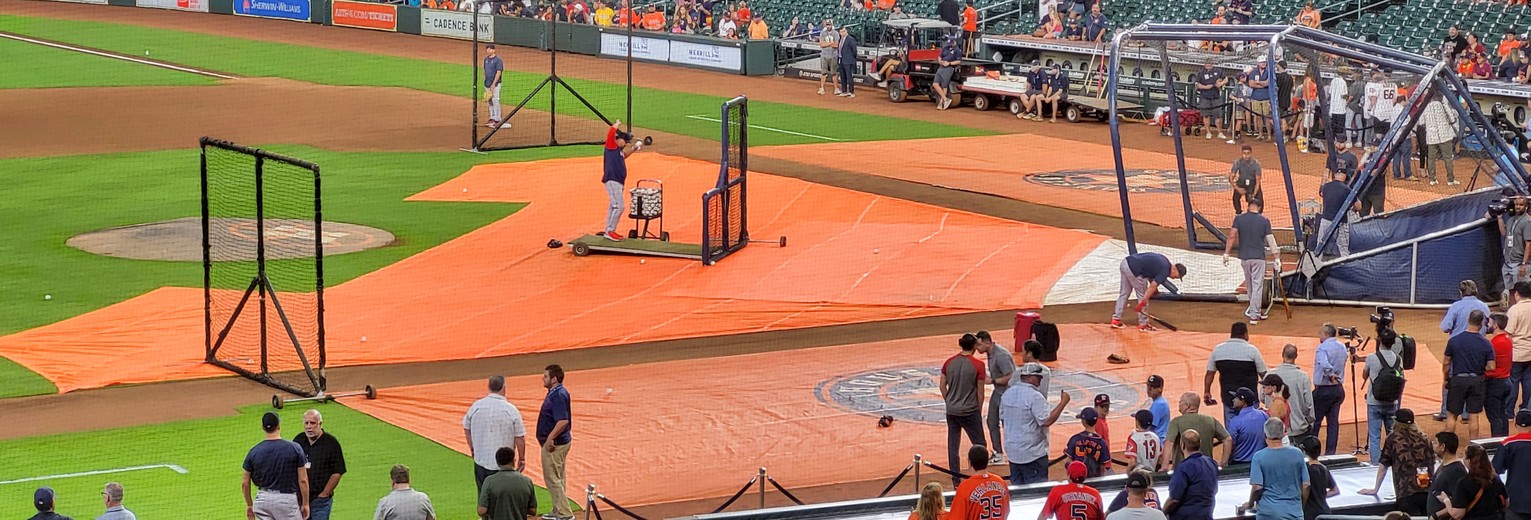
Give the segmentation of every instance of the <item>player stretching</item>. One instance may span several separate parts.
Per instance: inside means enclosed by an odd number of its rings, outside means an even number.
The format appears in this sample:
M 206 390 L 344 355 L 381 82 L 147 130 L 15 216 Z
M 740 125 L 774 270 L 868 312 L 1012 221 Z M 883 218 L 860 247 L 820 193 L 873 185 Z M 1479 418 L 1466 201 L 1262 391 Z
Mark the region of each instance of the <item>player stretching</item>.
M 603 235 L 609 241 L 621 241 L 622 237 L 616 233 L 616 227 L 621 218 L 624 207 L 623 193 L 627 176 L 627 170 L 625 161 L 628 156 L 642 149 L 643 142 L 633 142 L 632 135 L 619 129 L 621 124 L 619 120 L 613 122 L 606 137 L 604 155 L 604 172 L 602 181 L 605 186 L 610 204 Z M 632 143 L 632 147 L 628 148 L 628 143 Z
M 1172 264 L 1163 254 L 1147 252 L 1128 256 L 1120 263 L 1121 283 L 1119 296 L 1111 322 L 1111 328 L 1123 328 L 1121 318 L 1127 302 L 1134 291 L 1139 295 L 1139 302 L 1135 308 L 1138 314 L 1139 330 L 1145 332 L 1158 330 L 1150 324 L 1146 307 L 1161 285 L 1174 294 L 1178 294 L 1178 290 L 1168 279 L 1181 279 L 1186 273 L 1186 267 L 1182 264 Z
M 960 483 L 955 492 L 951 509 L 945 518 L 949 520 L 1005 520 L 1009 514 L 1010 499 L 1008 485 L 1004 479 L 987 471 L 990 454 L 987 448 L 981 445 L 976 445 L 969 448 L 968 461 L 975 474 Z
M 1055 516 L 1059 520 L 1103 520 L 1105 516 L 1102 499 L 1097 489 L 1083 484 L 1087 474 L 1087 468 L 1083 462 L 1075 460 L 1068 464 L 1067 471 L 1069 482 L 1052 488 L 1039 515 L 1037 520 L 1047 520 Z

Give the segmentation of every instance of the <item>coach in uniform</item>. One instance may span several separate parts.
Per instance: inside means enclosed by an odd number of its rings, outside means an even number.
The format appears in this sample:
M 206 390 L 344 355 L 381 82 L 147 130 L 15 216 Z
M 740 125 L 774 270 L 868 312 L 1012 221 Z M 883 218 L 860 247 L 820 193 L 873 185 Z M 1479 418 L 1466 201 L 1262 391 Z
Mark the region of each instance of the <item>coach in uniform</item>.
M 487 55 L 484 59 L 483 68 L 484 75 L 485 99 L 489 104 L 489 121 L 486 126 L 493 128 L 500 126 L 501 121 L 501 108 L 500 97 L 504 67 L 503 60 L 497 54 L 495 45 L 489 44 L 485 49 Z
M 1236 246 L 1249 298 L 1249 304 L 1245 314 L 1251 325 L 1268 318 L 1263 311 L 1264 281 L 1267 267 L 1266 259 L 1279 251 L 1272 234 L 1270 221 L 1262 214 L 1263 201 L 1261 196 L 1255 195 L 1248 199 L 1249 211 L 1235 217 L 1226 241 L 1223 264 L 1228 265 L 1229 255 Z M 1280 275 L 1279 257 L 1276 257 L 1276 276 Z M 1244 145 L 1245 160 L 1249 154 L 1248 145 Z M 1256 179 L 1254 192 L 1259 193 L 1258 183 Z M 1241 185 L 1244 177 L 1240 172 Z M 1238 201 L 1236 193 L 1235 206 Z
M 1139 297 L 1139 302 L 1135 308 L 1138 314 L 1139 330 L 1145 332 L 1158 330 L 1148 323 L 1148 314 L 1146 310 L 1150 300 L 1157 292 L 1161 285 L 1174 294 L 1178 294 L 1178 289 L 1169 280 L 1182 278 L 1186 273 L 1186 267 L 1182 264 L 1172 264 L 1167 257 L 1158 253 L 1146 252 L 1127 256 L 1119 264 L 1121 282 L 1118 299 L 1111 321 L 1111 328 L 1124 328 L 1121 318 L 1128 299 L 1135 291 Z
M 609 208 L 606 223 L 602 236 L 613 242 L 621 241 L 622 237 L 615 232 L 622 215 L 624 201 L 623 193 L 627 176 L 626 158 L 642 149 L 643 142 L 633 142 L 632 135 L 620 130 L 621 120 L 616 120 L 608 131 L 604 149 L 602 182 L 605 186 L 609 202 Z M 632 147 L 628 148 L 630 142 Z
M 304 432 L 292 439 L 304 452 L 310 463 L 309 472 L 310 520 L 329 520 L 334 492 L 346 470 L 345 461 L 341 445 L 335 437 L 323 429 L 323 417 L 317 409 L 311 409 L 303 414 Z
M 295 443 L 281 438 L 279 415 L 273 412 L 266 412 L 262 418 L 262 428 L 266 435 L 265 439 L 250 449 L 244 461 L 241 488 L 247 507 L 247 516 L 261 520 L 306 520 L 309 516 L 309 482 L 307 471 L 309 462 L 302 448 Z M 250 492 L 252 482 L 258 489 L 257 495 L 252 499 Z

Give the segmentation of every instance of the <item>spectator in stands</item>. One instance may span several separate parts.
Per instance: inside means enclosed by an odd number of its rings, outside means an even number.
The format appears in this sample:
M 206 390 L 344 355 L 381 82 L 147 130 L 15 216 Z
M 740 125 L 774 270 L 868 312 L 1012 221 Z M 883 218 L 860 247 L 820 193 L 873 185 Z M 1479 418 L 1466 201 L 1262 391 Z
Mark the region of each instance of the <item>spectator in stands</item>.
M 1443 379 L 1448 382 L 1447 410 L 1452 414 L 1445 429 L 1454 433 L 1459 421 L 1468 425 L 1469 438 L 1478 438 L 1478 425 L 1471 415 L 1484 412 L 1485 373 L 1496 368 L 1492 344 L 1480 333 L 1487 315 L 1481 311 L 1475 310 L 1468 315 L 1468 329 L 1448 339 L 1442 371 Z
M 840 30 L 841 43 L 839 47 L 840 55 L 840 79 L 844 97 L 855 98 L 855 70 L 859 62 L 858 49 L 858 40 L 843 27 Z
M 1165 441 L 1153 431 L 1153 413 L 1147 410 L 1139 410 L 1133 414 L 1135 430 L 1129 434 L 1124 455 L 1130 467 L 1150 471 L 1157 471 L 1162 458 L 1163 445 Z M 1104 420 L 1099 424 L 1105 424 Z
M 734 16 L 738 24 L 747 25 L 755 18 L 754 15 L 747 5 L 747 2 L 740 0 L 738 7 L 734 12 Z
M 1336 140 L 1335 145 L 1338 152 L 1329 156 L 1332 180 L 1320 187 L 1320 197 L 1323 207 L 1318 235 L 1321 240 L 1330 233 L 1330 229 L 1338 226 L 1334 233 L 1334 243 L 1340 256 L 1349 256 L 1349 233 L 1352 219 L 1347 215 L 1359 210 L 1359 201 L 1353 203 L 1349 210 L 1343 207 L 1350 190 L 1346 181 L 1349 169 L 1354 167 L 1355 160 L 1353 154 L 1349 154 L 1344 140 Z M 1319 408 L 1315 397 L 1315 409 Z M 1323 254 L 1330 254 L 1326 249 Z
M 1228 17 L 1232 23 L 1242 25 L 1247 25 L 1250 21 L 1254 13 L 1254 8 L 1252 0 L 1230 0 L 1228 4 Z
M 463 419 L 464 433 L 475 465 L 474 470 L 475 481 L 479 489 L 482 489 L 484 479 L 498 470 L 499 464 L 494 457 L 499 448 L 508 446 L 514 448 L 516 453 L 525 453 L 525 429 L 521 415 L 516 406 L 508 402 L 505 396 L 504 377 L 496 375 L 488 379 L 488 394 L 471 405 Z M 524 457 L 521 463 L 517 470 L 524 469 Z
M 1430 186 L 1437 185 L 1436 162 L 1442 160 L 1445 164 L 1448 186 L 1454 186 L 1459 184 L 1454 175 L 1455 145 L 1458 128 L 1457 113 L 1447 108 L 1442 96 L 1437 93 L 1425 107 L 1421 116 L 1421 120 L 1424 126 L 1427 157 L 1426 172 Z
M 1441 499 L 1443 495 L 1454 491 L 1462 479 L 1467 478 L 1468 470 L 1460 457 L 1460 439 L 1455 433 L 1443 431 L 1435 434 L 1433 446 L 1439 464 L 1430 480 L 1426 504 L 1426 517 L 1438 517 L 1445 506 Z
M 992 444 L 995 448 L 990 464 L 1002 464 L 1005 460 L 1003 451 L 1003 432 L 1000 420 L 1000 404 L 1014 374 L 1016 366 L 1009 350 L 993 341 L 991 334 L 984 329 L 973 334 L 978 341 L 976 350 L 986 356 L 987 371 L 993 387 L 988 403 L 986 421 Z
M 1204 383 L 1205 404 L 1209 406 L 1217 404 L 1212 388 L 1213 379 L 1217 377 L 1220 381 L 1219 387 L 1223 395 L 1234 395 L 1239 388 L 1254 388 L 1268 370 L 1265 362 L 1258 349 L 1248 342 L 1248 325 L 1241 321 L 1233 323 L 1230 327 L 1230 338 L 1214 347 L 1206 365 Z M 1232 419 L 1238 411 L 1231 399 L 1224 406 L 1224 422 L 1231 424 Z M 1182 403 L 1182 414 L 1187 413 Z
M 966 0 L 962 13 L 962 28 L 965 40 L 964 52 L 964 56 L 970 55 L 977 50 L 974 45 L 977 32 L 978 13 L 974 6 L 974 0 Z
M 1505 33 L 1497 47 L 1496 54 L 1501 62 L 1511 62 L 1515 61 L 1515 55 L 1519 50 L 1523 43 L 1518 38 L 1513 28 L 1506 28 Z
M 788 27 L 784 29 L 781 35 L 781 39 L 795 39 L 803 34 L 805 28 L 800 25 L 799 16 L 794 16 L 791 20 Z
M 1088 471 L 1085 465 L 1079 461 L 1070 461 L 1066 467 L 1068 482 L 1055 486 L 1049 492 L 1038 519 L 1043 520 L 1104 520 L 1104 510 L 1105 505 L 1097 489 L 1082 483 L 1086 480 Z M 1005 518 L 1005 516 L 999 516 L 994 518 Z
M 1164 505 L 1164 510 L 1171 520 L 1211 520 L 1218 489 L 1217 477 L 1219 469 L 1218 465 L 1202 453 L 1201 433 L 1194 429 L 1185 431 L 1173 448 L 1176 454 L 1185 453 L 1189 454 L 1183 460 L 1176 463 L 1169 487 L 1169 498 Z M 1197 401 L 1194 394 L 1189 393 L 1193 404 Z
M 1049 450 L 1049 427 L 1057 421 L 1070 400 L 1067 392 L 1061 392 L 1058 405 L 1050 405 L 1047 399 L 1038 389 L 1042 379 L 1043 367 L 1037 363 L 1026 363 L 1017 368 L 1015 375 L 1020 380 L 1009 387 L 1001 402 L 1001 415 L 1004 431 L 1005 451 L 1009 464 L 1010 481 L 1014 486 L 1045 481 L 1047 477 Z
M 953 101 L 954 95 L 951 86 L 952 81 L 956 73 L 956 67 L 960 65 L 961 53 L 955 36 L 949 35 L 942 40 L 937 70 L 933 87 L 938 97 L 937 110 L 946 110 Z
M 131 511 L 125 508 L 122 503 L 124 498 L 124 490 L 122 484 L 115 482 L 108 482 L 103 489 L 103 501 L 106 508 L 104 513 L 96 518 L 96 520 L 136 520 L 136 515 Z
M 309 518 L 309 486 L 307 468 L 309 463 L 303 451 L 297 444 L 282 438 L 280 430 L 280 417 L 274 412 L 266 412 L 262 418 L 262 429 L 265 433 L 265 439 L 250 449 L 244 460 L 241 488 L 241 493 L 247 506 L 247 517 L 278 520 L 300 520 Z M 250 492 L 252 484 L 258 488 L 258 493 L 252 498 Z
M 888 16 L 888 19 L 903 19 L 912 18 L 913 16 L 905 12 L 901 4 L 896 4 L 892 6 L 891 11 Z
M 1161 453 L 1160 469 L 1167 470 L 1172 464 L 1178 468 L 1189 453 L 1183 450 L 1183 438 L 1193 432 L 1208 432 L 1204 435 L 1197 433 L 1199 449 L 1202 436 L 1212 437 L 1206 446 L 1209 453 L 1214 444 L 1230 438 L 1230 434 L 1219 421 L 1210 416 L 1198 412 L 1202 402 L 1200 396 L 1193 392 L 1185 392 L 1180 397 L 1178 404 L 1180 414 L 1170 422 L 1164 442 L 1167 448 Z
M 1465 36 L 1460 30 L 1458 26 L 1454 25 L 1448 29 L 1448 36 L 1442 41 L 1441 53 L 1442 57 L 1449 56 L 1454 63 L 1459 54 L 1467 49 L 1468 42 Z
M 1270 86 L 1273 80 L 1272 71 L 1265 56 L 1261 56 L 1257 61 L 1257 65 L 1249 74 L 1246 80 L 1249 90 L 1249 106 L 1254 129 L 1254 140 L 1265 140 L 1267 136 L 1273 137 L 1271 123 L 1272 109 Z
M 936 9 L 937 13 L 939 19 L 954 27 L 961 27 L 962 23 L 961 16 L 961 7 L 956 0 L 941 0 Z
M 308 469 L 310 506 L 310 514 L 308 520 L 329 520 L 334 492 L 346 470 L 345 460 L 342 448 L 338 440 L 324 429 L 322 416 L 318 410 L 310 409 L 303 414 L 304 431 L 292 440 L 303 450 L 310 464 Z
M 1493 79 L 1493 68 L 1486 53 L 1479 53 L 1474 56 L 1472 63 L 1473 65 L 1472 74 L 1469 79 Z
M 390 479 L 392 483 L 392 492 L 380 499 L 374 515 L 374 520 L 437 520 L 429 495 L 411 488 L 409 467 L 398 463 L 390 470 Z
M 737 39 L 737 34 L 738 28 L 731 13 L 723 12 L 718 15 L 719 18 L 717 36 L 721 38 L 733 39 Z M 843 39 L 845 32 L 842 28 L 839 36 Z M 842 89 L 847 88 L 842 82 Z
M 1485 448 L 1476 444 L 1471 444 L 1465 448 L 1465 456 L 1468 473 L 1451 493 L 1441 492 L 1439 497 L 1452 520 L 1472 519 L 1474 520 L 1503 518 L 1508 495 L 1505 486 L 1500 480 L 1488 458 Z
M 1010 510 L 1010 493 L 1004 479 L 987 471 L 990 451 L 982 445 L 976 445 L 969 448 L 967 460 L 974 474 L 957 486 L 952 505 L 948 518 L 959 519 L 1006 518 Z
M 819 35 L 819 44 L 821 48 L 821 77 L 818 95 L 824 95 L 826 81 L 832 88 L 836 96 L 840 95 L 842 91 L 838 81 L 839 71 L 839 48 L 840 37 L 839 32 L 834 29 L 833 21 L 826 18 L 823 22 L 822 29 Z
M 756 17 L 751 20 L 749 28 L 749 36 L 751 40 L 763 40 L 770 39 L 769 27 L 763 17 Z
M 1395 415 L 1395 429 L 1387 437 L 1382 447 L 1379 458 L 1373 459 L 1372 463 L 1377 466 L 1377 473 L 1373 488 L 1359 490 L 1357 494 L 1375 497 L 1385 475 L 1391 470 L 1396 508 L 1415 516 L 1423 515 L 1426 509 L 1429 474 L 1434 473 L 1435 453 L 1430 440 L 1421 432 L 1415 423 L 1415 416 L 1411 409 L 1398 409 Z
M 1505 483 L 1511 499 L 1506 510 L 1506 518 L 1518 519 L 1531 518 L 1531 411 L 1521 410 L 1515 414 L 1516 434 L 1503 440 L 1493 459 L 1494 470 L 1499 473 L 1506 473 Z M 1516 495 L 1524 498 L 1514 499 Z
M 1257 408 L 1259 401 L 1253 390 L 1241 387 L 1228 398 L 1233 403 L 1235 412 L 1228 425 L 1232 445 L 1226 450 L 1224 467 L 1230 464 L 1249 464 L 1256 453 L 1264 446 L 1263 427 L 1269 417 L 1267 413 Z M 1282 436 L 1286 435 L 1283 426 Z
M 1063 454 L 1070 459 L 1084 464 L 1087 469 L 1088 477 L 1093 478 L 1110 472 L 1111 462 L 1110 448 L 1095 430 L 1095 426 L 1101 419 L 1097 411 L 1092 407 L 1087 407 L 1082 409 L 1076 417 L 1081 422 L 1082 430 L 1070 437 Z
M 939 388 L 944 400 L 948 434 L 947 443 L 949 466 L 955 470 L 960 460 L 958 455 L 962 436 L 964 432 L 973 445 L 984 445 L 982 410 L 984 397 L 982 391 L 987 378 L 985 364 L 975 356 L 978 340 L 973 334 L 964 334 L 958 340 L 959 352 L 948 359 L 943 363 L 939 380 Z M 958 486 L 959 482 L 954 476 L 953 485 Z
M 1296 23 L 1313 29 L 1320 29 L 1322 22 L 1322 13 L 1315 8 L 1311 0 L 1304 4 L 1304 6 L 1295 19 Z
M 1292 398 L 1285 402 L 1293 408 L 1289 415 L 1288 436 L 1294 445 L 1305 437 L 1313 437 L 1314 419 L 1314 379 L 1308 377 L 1305 369 L 1297 366 L 1297 345 L 1289 343 L 1281 349 L 1281 364 L 1271 368 L 1271 375 L 1280 376 L 1281 380 L 1292 393 Z
M 1382 399 L 1377 396 L 1377 380 L 1384 370 L 1393 371 L 1393 375 L 1399 375 L 1403 369 L 1402 359 L 1400 354 L 1402 345 L 1396 332 L 1390 328 L 1383 328 L 1377 332 L 1377 351 L 1365 357 L 1361 384 L 1367 388 L 1366 393 L 1368 441 L 1369 460 L 1374 461 L 1380 460 L 1382 449 L 1382 439 L 1394 429 L 1395 417 L 1400 401 L 1396 396 L 1386 396 L 1392 399 Z
M 914 510 L 909 516 L 909 520 L 945 520 L 948 514 L 945 506 L 943 486 L 938 482 L 928 482 L 923 487 Z
M 1084 29 L 1082 21 L 1078 15 L 1070 14 L 1068 19 L 1065 22 L 1062 34 L 1062 39 L 1073 41 L 1079 41 L 1083 39 Z
M 674 22 L 671 28 L 671 32 L 675 34 L 690 34 L 693 32 L 690 25 L 688 17 L 677 17 Z
M 1240 516 L 1257 504 L 1260 518 L 1295 518 L 1303 514 L 1303 497 L 1308 495 L 1310 488 L 1310 478 L 1302 451 L 1294 447 L 1283 445 L 1284 427 L 1278 419 L 1268 418 L 1263 425 L 1265 447 L 1252 456 L 1250 477 L 1251 493 L 1250 500 L 1235 509 Z
M 657 6 L 651 4 L 640 17 L 642 29 L 653 31 L 662 31 L 666 25 L 665 14 L 659 11 Z
M 38 512 L 37 514 L 29 518 L 29 520 L 72 520 L 72 518 L 67 516 L 58 514 L 54 510 L 55 494 L 51 487 L 40 487 L 35 490 L 33 504 Z
M 1485 389 L 1485 414 L 1488 420 L 1493 438 L 1509 436 L 1509 419 L 1514 416 L 1512 392 L 1509 380 L 1513 356 L 1513 340 L 1505 331 L 1508 319 L 1504 313 L 1495 313 L 1489 316 L 1486 325 L 1494 353 L 1495 369 L 1486 372 Z
M 518 468 L 524 468 L 524 461 L 518 464 L 515 450 L 509 447 L 501 447 L 496 450 L 495 457 L 500 470 L 486 478 L 479 492 L 477 510 L 479 517 L 488 520 L 522 520 L 530 516 L 535 516 L 538 507 L 533 483 L 529 478 L 519 472 Z M 560 515 L 556 518 L 572 518 L 572 515 Z
M 1514 81 L 1519 82 L 1518 78 L 1520 71 L 1520 56 L 1521 52 L 1517 49 L 1511 49 L 1509 54 L 1505 55 L 1501 55 L 1500 60 L 1495 73 L 1497 78 L 1507 81 Z
M 1326 499 L 1339 495 L 1340 491 L 1332 475 L 1325 465 L 1318 460 L 1320 456 L 1322 448 L 1321 442 L 1315 437 L 1307 437 L 1302 444 L 1293 443 L 1308 457 L 1306 461 L 1310 487 L 1309 492 L 1304 494 L 1302 506 L 1304 520 L 1314 520 L 1320 515 L 1327 515 L 1332 511 Z
M 1454 67 L 1459 76 L 1465 79 L 1472 79 L 1474 70 L 1473 55 L 1465 52 L 1457 55 Z
M 1038 28 L 1034 33 L 1034 36 L 1050 39 L 1057 39 L 1061 37 L 1064 26 L 1061 13 L 1057 9 L 1053 9 L 1042 21 Z
M 1084 40 L 1099 43 L 1103 42 L 1104 37 L 1109 29 L 1109 21 L 1102 12 L 1100 3 L 1097 2 L 1092 5 L 1090 14 L 1085 21 L 1085 29 Z
M 1203 133 L 1206 139 L 1213 139 L 1213 130 L 1217 130 L 1217 139 L 1227 139 L 1221 128 L 1221 122 L 1223 115 L 1221 93 L 1228 80 L 1220 69 L 1215 68 L 1212 59 L 1208 58 L 1203 61 L 1203 68 L 1192 75 L 1190 79 L 1195 85 L 1198 94 L 1195 101 L 1195 108 L 1200 112 L 1202 119 Z

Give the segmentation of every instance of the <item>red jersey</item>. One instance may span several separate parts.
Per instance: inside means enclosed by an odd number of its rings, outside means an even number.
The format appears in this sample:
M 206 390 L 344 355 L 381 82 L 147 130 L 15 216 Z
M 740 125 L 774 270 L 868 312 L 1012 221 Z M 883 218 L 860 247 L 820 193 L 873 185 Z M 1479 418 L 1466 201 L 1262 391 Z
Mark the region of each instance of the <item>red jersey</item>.
M 1097 422 L 1095 426 L 1096 432 L 1102 439 L 1109 451 L 1109 447 L 1111 446 L 1111 439 L 1109 431 L 1109 425 L 1105 414 L 1101 414 L 1101 418 Z
M 1068 483 L 1052 488 L 1044 505 L 1042 517 L 1054 516 L 1059 520 L 1103 520 L 1105 516 L 1102 498 L 1097 490 L 1085 485 L 1074 483 Z
M 947 520 L 1002 520 L 1008 517 L 1010 505 L 1010 497 L 1007 482 L 998 476 L 986 472 L 968 478 L 958 486 L 954 496 L 952 506 L 946 517 Z M 1100 496 L 1097 494 L 1097 504 Z
M 1486 371 L 1485 377 L 1491 379 L 1504 379 L 1510 377 L 1510 370 L 1512 361 L 1513 349 L 1512 339 L 1510 335 L 1506 333 L 1501 333 L 1491 337 L 1491 343 L 1495 356 L 1495 369 Z

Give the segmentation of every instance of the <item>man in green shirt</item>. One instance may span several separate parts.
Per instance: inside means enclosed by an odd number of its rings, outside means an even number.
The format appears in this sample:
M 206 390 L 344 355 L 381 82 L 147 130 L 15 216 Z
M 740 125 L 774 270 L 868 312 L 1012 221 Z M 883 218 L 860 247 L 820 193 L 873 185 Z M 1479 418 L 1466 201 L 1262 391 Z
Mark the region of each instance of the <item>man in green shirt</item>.
M 1227 440 L 1230 436 L 1226 428 L 1213 417 L 1199 413 L 1200 396 L 1193 392 L 1185 392 L 1180 398 L 1178 403 L 1180 415 L 1170 421 L 1163 445 L 1170 448 L 1161 451 L 1161 468 L 1168 469 L 1171 462 L 1177 467 L 1186 456 L 1182 448 L 1180 438 L 1183 433 L 1190 430 L 1196 430 L 1203 441 L 1203 453 L 1211 457 L 1213 445 L 1218 441 Z
M 501 446 L 494 456 L 501 470 L 485 478 L 478 500 L 478 513 L 480 518 L 491 520 L 523 520 L 536 514 L 537 506 L 533 483 L 529 478 L 514 469 L 516 454 L 513 448 Z

